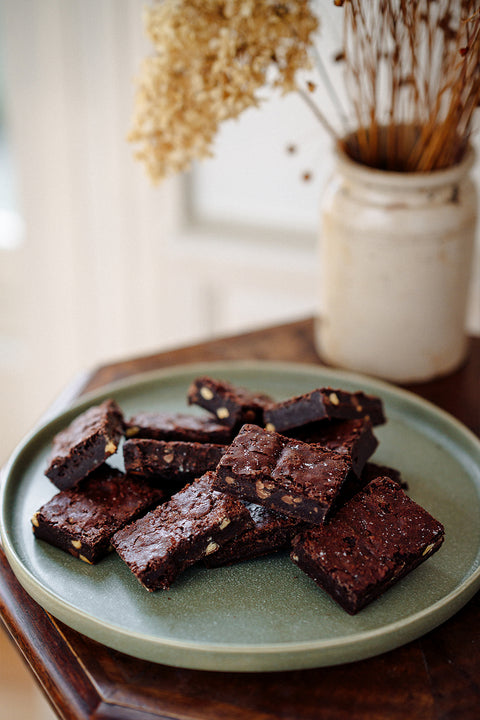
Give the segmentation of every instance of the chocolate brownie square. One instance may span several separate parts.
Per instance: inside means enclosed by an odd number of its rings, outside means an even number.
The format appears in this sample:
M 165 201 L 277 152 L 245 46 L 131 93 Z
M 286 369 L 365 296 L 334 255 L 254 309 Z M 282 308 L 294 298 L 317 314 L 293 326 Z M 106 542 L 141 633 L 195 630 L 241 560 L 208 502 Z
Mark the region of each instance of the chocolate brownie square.
M 199 417 L 191 414 L 181 413 L 149 412 L 139 412 L 132 416 L 126 424 L 126 438 L 144 438 L 169 441 L 176 440 L 191 442 L 222 444 L 228 444 L 232 438 L 232 433 L 229 427 L 218 422 L 209 417 Z
M 373 433 L 373 429 L 369 418 L 358 418 L 358 419 L 335 421 L 321 421 L 303 426 L 287 434 L 308 443 L 317 443 L 328 449 L 339 453 L 350 458 L 354 472 L 360 475 L 368 459 L 374 452 L 378 445 L 378 441 Z
M 127 476 L 115 469 L 104 465 L 94 471 L 74 488 L 63 490 L 58 493 L 34 514 L 31 521 L 35 536 L 89 563 L 96 563 L 109 552 L 111 536 L 127 523 L 135 519 L 161 502 L 163 498 L 163 493 L 132 477 Z
M 96 468 L 103 464 L 105 460 L 116 452 L 124 430 L 124 423 L 122 411 L 114 400 L 108 399 L 99 405 L 90 408 L 75 418 L 71 424 L 54 437 L 45 475 L 60 489 L 72 487 Z
M 253 521 L 254 525 L 224 545 L 216 552 L 206 557 L 204 561 L 205 565 L 212 568 L 231 564 L 284 550 L 290 547 L 292 538 L 304 527 L 304 523 L 298 520 L 267 509 L 260 505 L 252 503 L 245 503 Z
M 293 539 L 291 556 L 293 561 L 350 614 L 354 614 L 381 595 L 390 587 L 438 550 L 444 539 L 444 527 L 423 508 L 408 497 L 397 483 L 385 477 L 373 481 L 351 499 L 326 526 L 307 529 Z
M 338 453 L 326 449 L 317 444 L 312 445 L 271 432 L 254 425 L 246 424 L 241 430 L 223 456 L 217 466 L 215 484 L 216 489 L 233 494 L 243 499 L 260 504 L 283 514 L 315 524 L 321 524 L 360 487 L 360 481 L 352 469 L 350 460 Z
M 373 426 L 386 422 L 381 398 L 365 394 L 361 391 L 353 392 L 329 388 L 320 388 L 305 394 L 291 398 L 282 402 L 274 403 L 265 408 L 264 415 L 265 427 L 270 430 L 280 432 L 288 431 L 306 424 L 326 419 L 340 419 L 344 420 L 364 417 L 368 416 Z
M 367 462 L 362 472 L 361 476 L 362 482 L 366 485 L 373 480 L 379 477 L 388 477 L 399 484 L 404 490 L 408 490 L 408 484 L 402 477 L 400 471 L 391 467 L 371 462 Z
M 242 387 L 235 386 L 228 382 L 204 376 L 194 380 L 188 391 L 188 403 L 198 405 L 215 414 L 219 422 L 231 428 L 237 428 L 245 423 L 253 423 L 263 425 L 263 418 L 264 408 L 273 401 L 266 395 L 252 392 Z
M 126 441 L 123 446 L 123 451 L 125 470 L 131 474 L 151 480 L 166 480 L 175 482 L 183 485 L 192 480 L 215 468 L 226 449 L 226 445 L 176 441 L 165 441 L 150 439 L 139 439 L 133 438 Z
M 213 473 L 207 473 L 201 478 L 187 486 L 165 503 L 135 522 L 125 527 L 114 535 L 112 543 L 118 553 L 139 581 L 147 590 L 168 589 L 177 577 L 187 568 L 218 550 L 222 544 L 252 525 L 252 519 L 244 504 L 234 498 L 215 491 L 213 487 Z

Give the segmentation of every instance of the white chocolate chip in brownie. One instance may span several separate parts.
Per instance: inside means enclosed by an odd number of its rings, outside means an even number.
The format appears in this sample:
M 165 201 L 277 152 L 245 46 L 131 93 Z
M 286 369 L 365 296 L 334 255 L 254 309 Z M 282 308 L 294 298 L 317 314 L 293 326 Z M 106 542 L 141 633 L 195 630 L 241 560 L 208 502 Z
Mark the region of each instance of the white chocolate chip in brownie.
M 223 518 L 219 526 L 219 529 L 222 530 L 224 529 L 230 524 L 231 520 L 227 517 L 226 517 L 224 518 Z
M 269 422 L 269 423 L 266 424 L 265 429 L 270 432 L 275 432 L 275 426 L 274 424 Z
M 38 517 L 38 513 L 39 512 L 35 513 L 31 519 L 32 524 L 36 527 L 39 527 Z
M 216 410 L 216 413 L 219 419 L 224 419 L 228 418 L 230 414 L 227 408 L 225 407 L 221 407 Z
M 340 403 L 338 396 L 335 392 L 333 392 L 329 394 L 329 399 L 332 405 L 334 405 L 338 406 Z
M 205 386 L 202 386 L 199 391 L 202 398 L 203 398 L 208 401 L 212 400 L 214 396 L 214 395 L 211 389 Z
M 167 452 L 163 457 L 164 462 L 169 463 L 171 463 L 172 462 L 174 458 L 174 454 L 171 452 Z
M 80 554 L 79 557 L 79 559 L 88 564 L 93 565 L 93 562 L 88 559 L 83 555 Z
M 78 550 L 80 549 L 82 545 L 81 541 L 77 540 L 73 540 L 72 539 L 71 544 L 74 548 Z

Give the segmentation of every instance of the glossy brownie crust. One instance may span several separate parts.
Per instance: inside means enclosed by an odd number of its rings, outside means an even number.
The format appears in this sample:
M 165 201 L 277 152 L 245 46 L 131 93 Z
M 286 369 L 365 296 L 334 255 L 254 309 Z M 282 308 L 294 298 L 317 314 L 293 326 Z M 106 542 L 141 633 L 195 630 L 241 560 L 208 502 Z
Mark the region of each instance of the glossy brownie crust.
M 344 455 L 351 460 L 353 470 L 356 474 L 360 475 L 368 459 L 374 452 L 378 445 L 378 441 L 374 435 L 372 425 L 368 417 L 350 420 L 338 421 L 321 421 L 304 426 L 293 431 L 289 435 L 308 443 L 317 443 L 328 449 Z
M 233 494 L 245 500 L 262 505 L 286 515 L 315 524 L 322 524 L 359 486 L 359 480 L 351 468 L 351 463 L 338 453 L 327 450 L 318 445 L 312 445 L 271 432 L 254 425 L 245 425 L 224 454 L 217 467 L 215 485 L 216 489 Z
M 271 431 L 283 432 L 310 423 L 328 419 L 345 420 L 369 416 L 372 425 L 378 425 L 385 422 L 382 402 L 379 398 L 359 392 L 352 393 L 337 389 L 327 388 L 321 388 L 285 401 L 272 404 L 265 409 L 264 415 L 265 427 Z
M 327 526 L 307 529 L 293 539 L 291 559 L 349 613 L 354 614 L 381 595 L 391 586 L 438 550 L 444 539 L 444 527 L 426 511 L 407 496 L 397 483 L 386 477 L 374 480 L 343 507 Z
M 199 405 L 215 415 L 219 422 L 231 428 L 237 428 L 245 423 L 253 423 L 263 425 L 263 418 L 264 408 L 273 401 L 267 395 L 251 392 L 244 388 L 235 386 L 227 382 L 204 376 L 194 380 L 189 389 L 187 395 L 189 404 Z
M 382 465 L 368 461 L 363 469 L 361 477 L 364 485 L 366 485 L 373 480 L 379 477 L 388 477 L 401 486 L 404 490 L 408 490 L 408 483 L 403 479 L 401 474 L 398 470 L 385 465 Z
M 155 479 L 173 481 L 183 484 L 199 477 L 208 471 L 214 469 L 225 451 L 226 446 L 222 445 L 205 443 L 194 443 L 178 441 L 162 441 L 150 439 L 141 439 L 131 438 L 124 443 L 123 452 L 126 472 L 151 480 Z
M 35 513 L 32 519 L 32 525 L 35 536 L 89 563 L 96 563 L 110 550 L 110 537 L 126 523 L 135 519 L 161 502 L 163 498 L 163 493 L 134 478 L 125 475 L 105 465 L 93 472 L 75 488 L 61 491 Z
M 245 503 L 254 523 L 253 527 L 245 531 L 224 545 L 215 553 L 205 558 L 205 566 L 210 567 L 217 567 L 251 559 L 290 548 L 292 538 L 298 533 L 303 526 L 302 522 L 294 518 L 285 516 L 270 510 L 260 505 L 252 503 Z
M 79 481 L 100 465 L 110 456 L 116 452 L 124 430 L 123 414 L 116 402 L 112 400 L 107 400 L 99 405 L 90 408 L 75 419 L 69 426 L 54 437 L 52 449 L 45 474 L 59 489 L 65 489 L 73 486 Z
M 170 441 L 177 440 L 188 442 L 227 444 L 231 441 L 232 434 L 228 426 L 220 424 L 210 417 L 198 417 L 194 415 L 183 413 L 163 413 L 143 412 L 133 415 L 126 424 L 126 438 L 145 438 Z
M 149 591 L 169 588 L 173 581 L 188 567 L 217 551 L 221 545 L 252 525 L 250 514 L 242 502 L 213 490 L 213 473 L 208 473 L 173 496 L 169 501 L 113 535 L 112 544 L 141 584 Z

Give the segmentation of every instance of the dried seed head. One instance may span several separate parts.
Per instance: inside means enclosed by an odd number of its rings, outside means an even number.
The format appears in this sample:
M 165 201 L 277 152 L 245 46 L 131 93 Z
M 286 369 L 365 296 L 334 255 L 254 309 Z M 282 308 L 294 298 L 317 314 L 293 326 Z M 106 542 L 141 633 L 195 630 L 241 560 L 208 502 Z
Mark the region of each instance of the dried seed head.
M 158 182 L 168 175 L 187 170 L 193 161 L 211 156 L 213 143 L 220 124 L 225 120 L 235 118 L 248 108 L 258 106 L 261 101 L 260 92 L 267 84 L 288 93 L 296 89 L 296 72 L 311 67 L 309 52 L 319 22 L 308 0 L 286 0 L 282 3 L 245 0 L 224 0 L 220 3 L 179 0 L 164 0 L 148 7 L 145 12 L 146 33 L 154 46 L 154 53 L 144 59 L 138 79 L 133 126 L 128 139 L 138 147 L 137 158 L 144 163 L 152 180 Z

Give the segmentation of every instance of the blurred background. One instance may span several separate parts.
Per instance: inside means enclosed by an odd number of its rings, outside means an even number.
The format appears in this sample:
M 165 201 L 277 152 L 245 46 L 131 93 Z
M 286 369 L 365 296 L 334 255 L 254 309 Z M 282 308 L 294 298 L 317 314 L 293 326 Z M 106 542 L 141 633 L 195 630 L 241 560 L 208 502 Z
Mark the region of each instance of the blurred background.
M 270 97 L 261 110 L 252 109 L 221 127 L 214 158 L 198 165 L 188 176 L 174 177 L 154 188 L 126 139 L 133 115 L 135 80 L 142 58 L 152 51 L 142 26 L 143 0 L 84 0 L 80 3 L 57 0 L 2 0 L 0 20 L 0 391 L 3 400 L 1 458 L 2 462 L 59 391 L 80 371 L 104 362 L 313 314 L 317 300 L 316 248 L 321 191 L 331 167 L 330 141 L 311 112 L 296 95 Z M 321 26 L 319 47 L 327 62 L 341 46 L 341 16 L 330 0 L 320 1 Z M 480 297 L 472 298 L 471 324 L 477 326 Z M 327 94 L 321 104 L 329 116 Z
M 2 0 L 0 7 L 0 392 L 2 400 L 0 459 L 3 463 L 23 435 L 34 426 L 49 404 L 78 373 L 102 363 L 314 314 L 318 300 L 316 249 L 321 191 L 331 167 L 329 139 L 297 96 L 271 97 L 262 109 L 247 111 L 240 120 L 225 124 L 218 138 L 214 158 L 194 168 L 187 176 L 173 178 L 154 188 L 126 140 L 133 111 L 134 81 L 142 58 L 151 51 L 142 28 L 142 0 L 113 0 L 70 2 L 63 0 Z M 0 640 L 0 662 L 6 686 L 0 689 L 0 718 L 26 718 L 13 678 L 3 673 L 4 662 L 23 678 L 19 659 L 7 660 L 9 647 Z M 322 53 L 330 57 L 341 45 L 341 28 L 331 0 L 320 0 Z M 480 261 L 477 253 L 476 281 L 470 301 L 469 330 L 480 332 Z M 29 713 L 50 715 L 33 689 Z M 5 710 L 9 696 L 12 710 Z
M 315 304 L 315 249 L 321 185 L 329 169 L 328 140 L 315 118 L 297 96 L 272 97 L 262 111 L 252 110 L 222 127 L 213 159 L 200 164 L 187 176 L 175 177 L 154 188 L 126 139 L 132 120 L 136 76 L 143 57 L 152 52 L 142 26 L 143 0 L 86 0 L 80 3 L 57 0 L 1 0 L 0 145 L 0 384 L 2 399 L 2 461 L 57 394 L 79 371 L 110 360 L 159 350 L 205 338 L 312 314 Z M 329 35 L 329 48 L 341 41 L 338 27 L 336 41 Z

